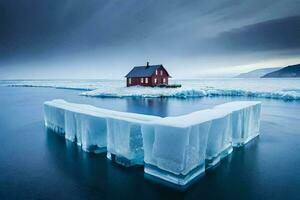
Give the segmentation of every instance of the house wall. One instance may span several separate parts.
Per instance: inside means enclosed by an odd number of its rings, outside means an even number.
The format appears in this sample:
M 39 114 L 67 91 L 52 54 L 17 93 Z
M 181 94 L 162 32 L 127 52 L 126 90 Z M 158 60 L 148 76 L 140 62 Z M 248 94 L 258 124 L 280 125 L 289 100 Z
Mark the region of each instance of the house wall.
M 161 67 L 157 69 L 157 75 L 155 71 L 154 74 L 150 77 L 148 77 L 148 83 L 146 83 L 145 78 L 147 77 L 141 77 L 127 78 L 127 87 L 132 86 L 138 85 L 145 86 L 157 86 L 161 84 L 168 84 L 168 75 L 166 70 L 162 67 Z M 131 79 L 131 84 L 129 83 L 129 79 Z M 143 78 L 143 82 L 142 83 L 141 78 Z M 162 81 L 165 79 L 165 82 Z M 162 75 L 161 73 L 162 70 Z M 156 78 L 156 83 L 155 81 Z
M 156 73 L 158 74 L 154 73 L 151 78 L 152 84 L 152 86 L 155 86 L 163 84 L 168 84 L 168 76 L 166 70 L 162 67 L 161 67 L 157 69 L 158 73 Z M 163 79 L 165 79 L 165 82 L 163 82 Z M 156 82 L 155 84 L 155 80 L 156 78 Z M 162 75 L 161 73 L 162 70 Z
M 133 77 L 135 78 L 130 78 L 131 80 L 131 84 L 129 84 L 129 78 L 127 78 L 127 87 L 130 86 L 140 85 L 143 86 L 152 86 L 152 81 L 151 77 Z M 148 78 L 148 83 L 146 83 L 146 78 Z M 143 78 L 143 82 L 142 84 L 141 78 Z

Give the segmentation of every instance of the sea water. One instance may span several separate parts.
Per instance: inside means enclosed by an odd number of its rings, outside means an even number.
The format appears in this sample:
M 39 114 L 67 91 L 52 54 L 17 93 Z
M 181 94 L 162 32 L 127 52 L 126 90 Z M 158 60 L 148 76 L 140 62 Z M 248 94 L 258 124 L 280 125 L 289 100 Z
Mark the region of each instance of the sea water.
M 258 196 L 264 199 L 276 198 L 296 199 L 300 185 L 299 179 L 300 151 L 300 134 L 299 117 L 300 103 L 294 100 L 290 101 L 285 101 L 281 99 L 274 100 L 265 98 L 226 96 L 179 99 L 175 98 L 142 98 L 138 97 L 122 98 L 92 98 L 79 95 L 84 91 L 47 88 L 0 87 L 0 139 L 1 143 L 0 162 L 0 199 L 48 199 L 54 197 L 58 199 L 68 198 L 77 199 L 118 199 L 123 198 L 132 199 L 136 198 L 149 199 L 165 197 L 171 199 L 192 199 L 196 197 L 224 199 L 250 199 Z M 257 100 L 262 101 L 262 118 L 259 138 L 251 142 L 243 148 L 233 152 L 230 156 L 223 160 L 221 165 L 213 169 L 212 173 L 208 172 L 186 191 L 182 192 L 154 183 L 144 176 L 143 166 L 130 169 L 121 168 L 108 161 L 105 154 L 94 154 L 86 153 L 71 142 L 66 141 L 61 137 L 45 130 L 43 118 L 43 102 L 57 98 L 78 103 L 84 103 L 109 109 L 161 116 L 176 116 L 189 113 L 196 110 L 211 108 L 219 104 L 236 100 Z M 137 198 L 137 191 L 141 191 Z

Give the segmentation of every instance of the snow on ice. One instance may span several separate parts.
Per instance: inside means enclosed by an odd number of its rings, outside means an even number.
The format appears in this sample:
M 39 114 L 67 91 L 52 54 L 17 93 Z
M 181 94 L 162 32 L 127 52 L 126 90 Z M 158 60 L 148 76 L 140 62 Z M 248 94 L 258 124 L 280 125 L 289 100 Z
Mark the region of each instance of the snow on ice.
M 300 100 L 300 83 L 299 79 L 202 79 L 198 80 L 171 80 L 170 83 L 177 83 L 182 84 L 181 88 L 157 88 L 133 86 L 135 87 L 124 87 L 124 81 L 118 80 L 39 80 L 31 81 L 27 80 L 13 81 L 0 81 L 0 85 L 14 87 L 46 87 L 62 89 L 82 90 L 81 95 L 97 97 L 153 97 L 164 97 L 187 98 L 198 98 L 208 96 L 232 96 L 253 97 L 273 99 L 294 100 Z

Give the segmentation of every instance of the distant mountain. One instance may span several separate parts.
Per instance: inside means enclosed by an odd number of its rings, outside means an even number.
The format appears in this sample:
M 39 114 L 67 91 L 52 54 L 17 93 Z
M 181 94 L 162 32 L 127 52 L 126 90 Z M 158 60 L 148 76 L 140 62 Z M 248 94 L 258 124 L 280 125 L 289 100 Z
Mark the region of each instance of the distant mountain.
M 263 75 L 262 78 L 285 78 L 300 77 L 300 64 L 296 64 L 298 65 L 294 65 L 288 66 L 276 71 Z
M 259 78 L 267 74 L 278 70 L 282 68 L 280 67 L 276 67 L 278 68 L 266 68 L 254 70 L 246 73 L 242 73 L 234 77 L 237 78 Z

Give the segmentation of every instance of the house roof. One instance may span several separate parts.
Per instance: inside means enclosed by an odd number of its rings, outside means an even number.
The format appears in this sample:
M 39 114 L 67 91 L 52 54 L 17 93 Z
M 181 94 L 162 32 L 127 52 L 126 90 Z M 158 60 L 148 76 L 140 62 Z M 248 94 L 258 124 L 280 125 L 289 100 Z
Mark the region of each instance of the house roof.
M 142 66 L 135 66 L 125 77 L 129 78 L 140 77 L 151 77 L 157 68 L 158 69 L 159 67 L 163 67 L 165 69 L 161 64 L 160 65 L 156 65 Z M 170 76 L 167 71 L 168 76 L 170 77 Z

